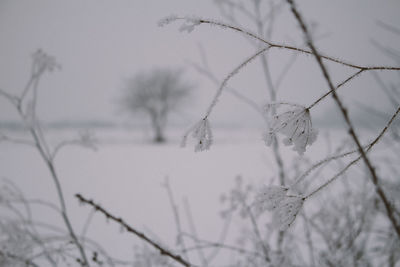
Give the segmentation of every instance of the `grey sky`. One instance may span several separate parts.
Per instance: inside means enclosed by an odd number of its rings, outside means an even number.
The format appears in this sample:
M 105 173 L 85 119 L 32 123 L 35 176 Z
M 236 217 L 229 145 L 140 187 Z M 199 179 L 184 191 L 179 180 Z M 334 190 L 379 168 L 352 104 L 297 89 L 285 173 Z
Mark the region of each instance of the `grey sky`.
M 141 70 L 158 66 L 185 67 L 188 79 L 198 83 L 197 101 L 184 119 L 188 120 L 202 114 L 216 87 L 186 65 L 187 60 L 200 62 L 198 43 L 202 44 L 209 58 L 209 66 L 221 78 L 255 50 L 245 38 L 234 33 L 213 27 L 201 26 L 190 34 L 177 32 L 178 25 L 172 25 L 162 28 L 157 27 L 157 20 L 172 13 L 194 15 L 222 19 L 215 5 L 210 0 L 137 0 L 113 1 L 75 0 L 63 1 L 41 0 L 0 0 L 0 89 L 15 93 L 21 91 L 28 77 L 31 53 L 40 48 L 55 56 L 62 66 L 62 70 L 46 76 L 41 83 L 39 113 L 44 120 L 79 119 L 121 120 L 115 102 L 118 97 L 124 79 Z M 353 1 L 301 0 L 300 7 L 309 22 L 318 22 L 317 35 L 325 36 L 317 42 L 320 50 L 328 54 L 354 62 L 369 65 L 397 65 L 373 46 L 369 40 L 374 39 L 385 45 L 399 48 L 400 38 L 386 32 L 376 25 L 377 20 L 396 26 L 400 26 L 400 2 L 395 0 L 375 1 L 371 0 Z M 299 56 L 282 86 L 279 98 L 306 104 L 327 90 L 311 57 Z M 229 83 L 260 103 L 265 99 L 265 88 L 258 62 L 254 62 Z M 383 106 L 388 102 L 367 73 L 348 87 L 346 103 L 350 103 L 354 100 L 371 103 L 376 106 Z M 284 11 L 277 21 L 273 40 L 301 44 L 301 35 L 286 6 Z M 248 107 L 237 108 L 238 102 L 230 96 L 223 95 L 216 119 L 233 121 L 247 118 L 252 115 Z M 276 76 L 290 55 L 283 50 L 269 55 L 272 74 Z M 329 66 L 333 77 L 338 82 L 354 71 L 339 66 Z M 0 120 L 17 118 L 12 109 L 4 100 L 0 100 Z M 392 80 L 397 76 L 382 74 L 385 79 Z

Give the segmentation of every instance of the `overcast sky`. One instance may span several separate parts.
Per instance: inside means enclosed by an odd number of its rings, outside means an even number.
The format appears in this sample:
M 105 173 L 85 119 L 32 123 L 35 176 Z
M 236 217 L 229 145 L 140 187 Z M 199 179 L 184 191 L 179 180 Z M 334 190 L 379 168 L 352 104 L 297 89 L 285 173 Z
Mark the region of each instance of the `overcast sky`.
M 117 102 L 124 80 L 139 71 L 159 67 L 180 67 L 185 69 L 187 79 L 197 84 L 196 96 L 182 118 L 185 123 L 201 115 L 217 87 L 191 69 L 187 61 L 200 62 L 199 45 L 203 47 L 209 60 L 209 66 L 221 79 L 245 58 L 254 53 L 255 49 L 246 39 L 236 33 L 207 26 L 201 26 L 190 34 L 178 32 L 178 24 L 161 28 L 157 26 L 157 20 L 172 13 L 182 15 L 195 15 L 223 20 L 213 1 L 209 0 L 71 0 L 65 1 L 43 0 L 0 0 L 0 89 L 17 94 L 21 91 L 28 78 L 31 55 L 38 47 L 55 56 L 62 67 L 61 71 L 45 75 L 40 87 L 39 115 L 43 120 L 52 121 L 63 119 L 124 121 L 124 116 L 118 113 Z M 317 23 L 316 33 L 319 49 L 327 54 L 356 63 L 370 65 L 397 65 L 389 58 L 384 56 L 372 43 L 372 38 L 385 45 L 399 48 L 400 38 L 377 26 L 377 20 L 400 28 L 400 0 L 374 0 L 303 0 L 297 2 L 309 23 Z M 309 57 L 299 56 L 282 85 L 279 93 L 282 100 L 294 101 L 305 105 L 327 90 L 313 59 Z M 341 91 L 349 105 L 355 101 L 368 103 L 378 107 L 385 107 L 388 102 L 370 75 L 366 74 Z M 229 84 L 260 103 L 267 100 L 264 81 L 260 69 L 260 65 L 257 60 L 236 76 Z M 276 24 L 272 40 L 300 45 L 302 40 L 300 32 L 285 4 Z M 214 118 L 220 121 L 239 121 L 251 117 L 251 110 L 229 95 L 223 95 Z M 291 54 L 285 51 L 272 52 L 269 61 L 275 79 Z M 6 101 L 0 98 L 0 120 L 16 119 L 15 113 Z M 334 80 L 338 82 L 354 71 L 339 66 L 329 66 Z M 328 100 L 324 105 L 315 109 L 318 116 L 330 108 L 331 104 Z M 394 81 L 398 76 L 381 73 L 387 81 Z M 254 25 L 243 23 L 248 29 Z

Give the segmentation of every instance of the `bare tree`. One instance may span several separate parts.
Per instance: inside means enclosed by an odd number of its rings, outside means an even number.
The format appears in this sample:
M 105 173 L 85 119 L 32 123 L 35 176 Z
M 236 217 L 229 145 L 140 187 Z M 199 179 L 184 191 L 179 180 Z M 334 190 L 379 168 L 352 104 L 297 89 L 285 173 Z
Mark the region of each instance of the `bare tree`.
M 122 105 L 123 109 L 133 114 L 144 114 L 149 118 L 154 135 L 154 142 L 160 143 L 165 141 L 165 129 L 167 124 L 168 116 L 173 112 L 178 110 L 186 100 L 193 86 L 182 79 L 182 72 L 178 70 L 162 69 L 157 69 L 147 72 L 140 72 L 126 82 L 120 104 Z

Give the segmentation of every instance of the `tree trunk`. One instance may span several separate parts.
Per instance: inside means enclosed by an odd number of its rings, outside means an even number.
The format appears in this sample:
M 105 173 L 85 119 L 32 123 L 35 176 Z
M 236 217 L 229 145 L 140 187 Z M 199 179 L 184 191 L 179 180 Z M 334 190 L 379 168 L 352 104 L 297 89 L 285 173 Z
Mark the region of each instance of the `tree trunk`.
M 162 118 L 155 116 L 153 116 L 152 119 L 152 124 L 154 133 L 154 137 L 153 141 L 156 143 L 164 143 L 166 140 L 164 136 L 164 129 L 162 121 Z

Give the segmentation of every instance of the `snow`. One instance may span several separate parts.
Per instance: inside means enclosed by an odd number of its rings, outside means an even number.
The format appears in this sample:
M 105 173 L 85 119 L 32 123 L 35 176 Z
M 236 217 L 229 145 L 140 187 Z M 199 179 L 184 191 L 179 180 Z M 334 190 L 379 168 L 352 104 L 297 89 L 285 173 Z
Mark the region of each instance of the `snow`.
M 218 216 L 220 208 L 218 204 L 220 194 L 230 189 L 236 176 L 241 173 L 245 178 L 260 182 L 272 177 L 271 164 L 266 161 L 269 157 L 269 149 L 262 143 L 260 131 L 251 131 L 247 132 L 219 131 L 216 143 L 209 151 L 198 153 L 193 152 L 193 147 L 179 148 L 179 140 L 181 131 L 177 131 L 171 142 L 161 145 L 155 145 L 143 139 L 141 132 L 115 131 L 96 132 L 99 143 L 97 152 L 74 146 L 63 148 L 56 157 L 55 163 L 66 196 L 69 213 L 74 222 L 75 228 L 79 234 L 90 210 L 88 206 L 79 206 L 74 194 L 78 193 L 97 202 L 114 214 L 122 217 L 132 225 L 146 232 L 150 230 L 167 243 L 172 245 L 176 234 L 173 216 L 166 190 L 162 184 L 168 175 L 178 205 L 183 216 L 182 197 L 188 197 L 199 234 L 202 238 L 214 240 L 221 230 L 222 222 Z M 9 179 L 21 188 L 28 198 L 40 198 L 58 204 L 53 183 L 47 169 L 34 148 L 15 144 L 1 143 L 0 148 L 0 165 L 2 177 Z M 105 219 L 96 215 L 89 231 L 89 236 L 96 240 L 117 257 L 128 258 L 132 255 L 132 249 L 135 237 L 115 235 L 119 228 L 105 223 Z M 37 218 L 41 221 L 62 226 L 60 218 L 48 210 L 37 209 Z M 49 131 L 48 136 L 50 141 L 55 144 L 64 138 L 77 136 L 74 132 Z
M 184 229 L 189 229 L 183 207 L 183 197 L 188 198 L 199 237 L 216 242 L 224 223 L 218 213 L 223 209 L 219 202 L 221 194 L 231 189 L 237 176 L 242 175 L 245 181 L 261 185 L 277 183 L 276 168 L 272 158 L 272 150 L 263 143 L 261 130 L 225 129 L 217 129 L 214 133 L 214 144 L 211 150 L 195 153 L 190 143 L 185 149 L 179 146 L 182 130 L 175 130 L 170 136 L 170 142 L 160 145 L 151 144 L 150 137 L 145 137 L 141 131 L 106 130 L 95 133 L 99 142 L 97 151 L 75 146 L 66 147 L 60 151 L 55 160 L 56 168 L 60 178 L 67 202 L 68 210 L 76 231 L 80 233 L 91 209 L 87 206 L 80 206 L 74 194 L 78 193 L 99 203 L 113 214 L 122 218 L 136 228 L 172 247 L 176 239 L 176 228 L 166 189 L 162 185 L 168 176 L 182 220 Z M 2 178 L 7 178 L 19 186 L 28 198 L 41 198 L 53 203 L 58 203 L 53 183 L 47 169 L 35 149 L 31 147 L 7 143 L 0 143 L 0 166 Z M 125 259 L 132 259 L 134 244 L 138 244 L 137 238 L 128 234 L 120 234 L 120 228 L 113 223 L 107 223 L 104 217 L 96 214 L 89 228 L 88 236 L 102 245 L 114 257 Z M 63 227 L 60 217 L 47 209 L 35 208 L 34 212 L 36 220 Z M 52 130 L 47 132 L 48 139 L 52 145 L 61 140 L 76 136 L 76 132 Z M 327 146 L 318 144 L 324 140 L 320 138 L 306 153 L 317 159 L 323 157 Z M 282 147 L 283 158 L 287 161 L 297 157 L 297 153 L 286 147 Z M 229 240 L 235 240 L 237 232 L 231 231 Z M 340 135 L 336 135 L 332 144 L 337 145 Z

